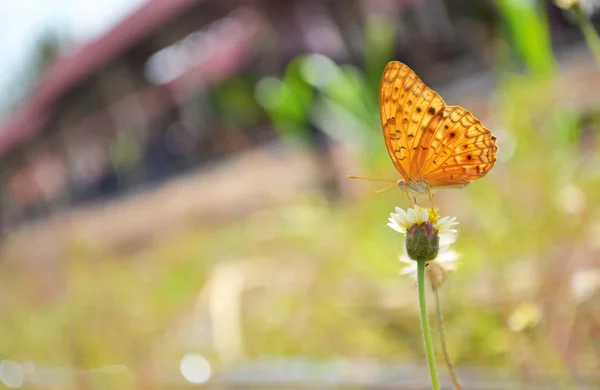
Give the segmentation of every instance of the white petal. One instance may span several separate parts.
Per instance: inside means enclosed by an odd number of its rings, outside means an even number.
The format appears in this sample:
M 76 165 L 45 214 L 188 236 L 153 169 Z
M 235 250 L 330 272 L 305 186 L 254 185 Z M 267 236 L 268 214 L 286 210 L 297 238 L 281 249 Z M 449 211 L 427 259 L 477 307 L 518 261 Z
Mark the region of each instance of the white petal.
M 415 261 L 413 265 L 407 265 L 407 266 L 402 268 L 399 272 L 400 275 L 409 275 L 414 278 L 416 277 L 417 269 L 416 263 Z
M 437 223 L 434 225 L 438 226 L 442 225 L 452 217 L 446 216 L 444 217 L 439 218 Z
M 415 223 L 419 224 L 422 222 L 421 213 L 421 209 L 416 205 L 412 207 Z
M 416 223 L 416 216 L 414 210 L 411 208 L 407 210 L 407 219 L 410 223 L 411 225 L 415 223 Z
M 443 264 L 447 264 L 449 265 L 455 262 L 458 258 L 458 254 L 456 251 L 450 250 L 445 250 L 440 253 L 436 259 L 439 263 Z
M 388 226 L 399 233 L 406 234 L 406 229 L 401 226 L 400 226 L 394 221 L 391 222 L 386 225 Z
M 445 236 L 452 236 L 452 235 L 456 236 L 457 234 L 457 230 L 453 229 L 444 229 L 446 230 L 442 230 L 438 231 L 438 233 L 440 237 Z
M 396 210 L 398 214 L 403 216 L 406 219 L 408 216 L 407 210 L 406 210 L 399 208 L 396 207 Z
M 429 215 L 428 211 L 424 208 L 422 208 L 420 213 L 421 221 L 420 221 L 421 223 L 425 222 L 429 220 Z
M 440 232 L 439 234 L 438 232 L 439 238 L 439 243 L 440 247 L 443 247 L 448 246 L 452 244 L 456 241 L 457 237 L 457 234 L 450 233 L 446 232 Z
M 401 262 L 412 266 L 416 264 L 416 262 L 408 257 L 407 255 L 402 255 L 398 257 L 398 260 Z
M 451 227 L 459 224 L 460 223 L 456 222 L 456 217 L 443 217 L 438 220 L 438 222 L 433 226 L 436 230 L 440 231 L 451 228 Z
M 407 214 L 404 210 L 396 208 L 398 209 L 396 210 L 400 212 L 394 215 L 398 223 L 402 226 L 406 227 L 407 229 L 412 225 Z

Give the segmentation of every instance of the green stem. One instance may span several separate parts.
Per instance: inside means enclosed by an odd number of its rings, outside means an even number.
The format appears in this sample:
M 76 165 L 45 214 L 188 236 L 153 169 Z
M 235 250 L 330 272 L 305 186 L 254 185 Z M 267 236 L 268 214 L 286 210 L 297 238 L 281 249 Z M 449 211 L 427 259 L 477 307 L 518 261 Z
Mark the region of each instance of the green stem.
M 437 373 L 435 360 L 428 321 L 425 293 L 425 276 L 424 278 L 426 261 L 417 261 L 418 269 L 418 288 L 421 324 L 428 364 L 433 390 L 439 390 L 440 388 Z
M 598 66 L 600 67 L 600 38 L 597 32 L 591 22 L 589 18 L 579 5 L 575 5 L 572 9 L 578 24 L 583 34 L 587 44 L 591 51 Z
M 450 374 L 450 376 L 456 390 L 462 390 L 458 377 L 453 364 L 452 364 L 447 347 L 445 336 L 445 331 L 440 299 L 439 294 L 439 288 L 433 287 L 435 297 L 436 305 L 436 313 L 441 345 L 442 350 L 446 364 Z

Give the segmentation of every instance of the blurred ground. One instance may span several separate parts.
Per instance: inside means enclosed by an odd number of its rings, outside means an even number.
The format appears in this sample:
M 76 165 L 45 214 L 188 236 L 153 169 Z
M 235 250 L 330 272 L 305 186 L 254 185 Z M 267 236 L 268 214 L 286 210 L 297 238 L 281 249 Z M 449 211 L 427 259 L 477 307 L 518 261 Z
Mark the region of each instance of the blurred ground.
M 227 160 L 172 179 L 157 187 L 143 188 L 135 193 L 97 204 L 57 213 L 46 220 L 28 224 L 12 234 L 21 240 L 38 242 L 37 236 L 46 236 L 50 231 L 58 237 L 64 237 L 74 232 L 83 238 L 97 242 L 100 247 L 129 252 L 145 248 L 156 237 L 165 238 L 194 226 L 212 227 L 245 216 L 262 207 L 284 203 L 295 193 L 309 189 L 314 185 L 316 167 L 310 156 L 299 151 L 295 153 L 283 152 L 282 145 L 270 145 L 246 152 Z M 60 240 L 51 239 L 49 245 L 60 245 Z M 43 248 L 51 252 L 57 248 Z M 36 246 L 35 251 L 42 250 Z

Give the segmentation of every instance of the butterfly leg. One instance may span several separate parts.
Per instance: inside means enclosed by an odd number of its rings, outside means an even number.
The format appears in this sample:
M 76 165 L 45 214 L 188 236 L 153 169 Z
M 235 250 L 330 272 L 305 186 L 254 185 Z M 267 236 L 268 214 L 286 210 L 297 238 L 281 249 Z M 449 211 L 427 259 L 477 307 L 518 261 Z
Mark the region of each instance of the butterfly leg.
M 412 206 L 412 201 L 410 197 L 406 188 L 403 188 L 403 192 L 406 197 L 408 201 L 410 206 Z
M 428 185 L 427 189 L 429 197 L 429 201 L 430 199 L 432 209 L 435 209 L 434 200 L 434 196 Z

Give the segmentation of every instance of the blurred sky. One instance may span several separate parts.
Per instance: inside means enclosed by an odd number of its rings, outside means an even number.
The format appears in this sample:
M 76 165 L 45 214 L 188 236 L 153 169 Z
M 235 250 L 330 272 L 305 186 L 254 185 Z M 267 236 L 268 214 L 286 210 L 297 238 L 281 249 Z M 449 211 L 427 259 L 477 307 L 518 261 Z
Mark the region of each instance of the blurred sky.
M 36 40 L 45 32 L 54 31 L 62 41 L 67 43 L 66 50 L 73 48 L 94 38 L 116 23 L 129 12 L 150 0 L 103 0 L 94 2 L 77 0 L 0 0 L 0 92 L 0 101 L 4 102 L 11 80 L 22 75 L 20 70 L 30 59 L 34 49 Z

